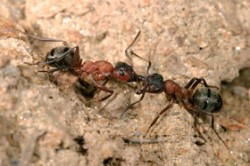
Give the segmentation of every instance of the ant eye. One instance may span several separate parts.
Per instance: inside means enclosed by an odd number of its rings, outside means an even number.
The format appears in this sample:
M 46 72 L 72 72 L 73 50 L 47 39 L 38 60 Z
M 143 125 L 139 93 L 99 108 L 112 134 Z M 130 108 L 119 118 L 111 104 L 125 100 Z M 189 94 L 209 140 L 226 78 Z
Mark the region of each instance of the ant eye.
M 123 69 L 119 70 L 118 69 L 119 75 L 124 76 L 125 74 Z
M 52 58 L 54 56 L 55 50 L 56 49 L 52 49 L 48 56 L 48 57 Z
M 47 53 L 46 58 L 46 60 L 54 60 L 56 53 L 55 54 L 55 49 L 52 49 L 51 51 Z
M 53 54 L 49 54 L 48 57 L 48 59 L 53 59 Z
M 63 51 L 64 54 L 66 52 L 70 49 L 67 47 L 65 47 Z

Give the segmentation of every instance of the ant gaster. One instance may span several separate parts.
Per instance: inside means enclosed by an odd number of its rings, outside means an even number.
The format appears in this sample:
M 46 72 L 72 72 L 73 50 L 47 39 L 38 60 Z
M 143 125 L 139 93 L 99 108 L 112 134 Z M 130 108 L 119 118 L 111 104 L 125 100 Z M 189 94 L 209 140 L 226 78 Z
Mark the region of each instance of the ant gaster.
M 96 86 L 96 88 L 105 92 L 110 93 L 99 100 L 102 101 L 110 97 L 114 92 L 114 91 L 104 86 L 104 85 L 109 79 L 113 79 L 124 82 L 136 82 L 141 80 L 142 76 L 136 74 L 132 67 L 126 63 L 122 62 L 118 62 L 114 67 L 110 62 L 102 60 L 96 61 L 95 62 L 91 61 L 87 61 L 83 62 L 79 54 L 79 46 L 71 47 L 69 45 L 66 41 L 48 38 L 40 38 L 33 35 L 27 35 L 29 36 L 42 41 L 49 42 L 63 42 L 64 46 L 57 47 L 53 48 L 50 52 L 47 53 L 44 64 L 46 64 L 54 68 L 47 71 L 41 71 L 44 72 L 53 72 L 57 71 L 64 70 L 68 71 L 83 79 L 84 81 L 92 83 Z M 126 57 L 130 58 L 129 54 L 129 50 L 140 34 L 140 30 L 135 38 L 125 51 Z M 99 84 L 99 81 L 104 81 L 104 84 Z M 138 58 L 144 59 L 138 56 Z

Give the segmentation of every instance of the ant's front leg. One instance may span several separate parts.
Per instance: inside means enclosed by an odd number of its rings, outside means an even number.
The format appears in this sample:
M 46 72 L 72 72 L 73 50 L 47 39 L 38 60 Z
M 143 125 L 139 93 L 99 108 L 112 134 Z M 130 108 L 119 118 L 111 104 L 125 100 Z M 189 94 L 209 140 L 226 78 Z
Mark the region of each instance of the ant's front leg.
M 122 118 L 128 110 L 134 106 L 136 104 L 142 101 L 143 100 L 146 93 L 146 90 L 147 86 L 145 86 L 145 88 L 138 93 L 137 91 L 137 94 L 141 94 L 141 96 L 139 100 L 131 104 L 127 107 L 126 108 L 122 113 L 120 117 Z
M 55 67 L 57 68 L 46 70 L 40 70 L 37 72 L 45 72 L 52 73 L 56 71 L 67 69 L 67 67 L 59 66 Z M 25 64 L 30 65 L 34 65 L 45 64 L 43 62 L 39 62 L 33 63 L 24 62 Z
M 130 144 L 150 144 L 163 143 L 168 141 L 170 139 L 164 138 L 149 139 L 142 138 L 144 139 L 135 139 L 123 138 L 124 142 Z
M 189 89 L 191 86 L 191 90 L 195 89 L 198 85 L 198 84 L 202 84 L 206 87 L 211 88 L 209 87 L 213 88 L 217 88 L 218 90 L 218 87 L 214 86 L 208 85 L 206 81 L 203 77 L 199 78 L 193 77 L 184 88 L 187 89 Z
M 200 131 L 197 125 L 198 123 L 198 115 L 197 113 L 194 117 L 194 127 L 195 129 L 198 133 L 200 138 L 203 139 L 203 142 L 199 141 L 196 141 L 195 144 L 200 146 L 205 144 L 207 141 Z
M 204 112 L 206 114 L 210 116 L 211 116 L 212 120 L 211 118 L 211 127 L 214 132 L 224 145 L 229 151 L 230 149 L 225 142 L 221 137 L 217 131 L 216 131 L 214 123 L 214 115 L 210 113 Z
M 52 73 L 58 71 L 68 69 L 64 67 L 57 67 L 57 68 L 46 70 L 40 70 L 37 72 L 43 72 Z
M 195 111 L 195 109 L 193 105 L 189 104 L 186 103 L 182 101 L 183 105 L 183 106 L 186 110 L 187 111 L 191 114 L 194 119 L 194 127 L 197 132 L 198 132 L 199 136 L 203 141 L 204 142 L 199 141 L 196 141 L 195 144 L 200 145 L 198 146 L 204 145 L 207 141 L 200 131 L 197 125 L 198 125 L 198 123 L 199 113 Z

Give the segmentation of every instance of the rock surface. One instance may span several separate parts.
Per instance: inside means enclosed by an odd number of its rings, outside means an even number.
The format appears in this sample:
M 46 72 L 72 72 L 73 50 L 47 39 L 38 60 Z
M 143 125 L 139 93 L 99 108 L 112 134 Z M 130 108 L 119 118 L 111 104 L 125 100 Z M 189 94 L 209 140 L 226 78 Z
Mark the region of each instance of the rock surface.
M 227 0 L 217 2 L 213 1 L 150 1 L 146 0 L 131 2 L 119 1 L 47 0 L 43 1 L 33 0 L 10 1 L 3 0 L 0 6 L 0 82 L 0 165 L 127 165 L 184 165 L 250 165 L 250 123 L 249 119 L 250 107 L 250 98 L 249 73 L 244 75 L 243 80 L 249 83 L 244 85 L 237 83 L 221 85 L 221 81 L 230 82 L 238 76 L 240 69 L 250 67 L 250 2 L 246 0 L 239 1 Z M 80 46 L 80 54 L 83 60 L 107 60 L 114 64 L 119 61 L 129 62 L 125 55 L 124 51 L 140 29 L 142 33 L 133 49 L 136 53 L 152 62 L 150 73 L 156 72 L 162 74 L 165 79 L 173 79 L 181 85 L 185 85 L 192 77 L 204 77 L 210 85 L 221 87 L 224 106 L 220 113 L 215 115 L 215 123 L 220 135 L 233 152 L 232 155 L 210 128 L 209 121 L 202 122 L 202 132 L 209 142 L 200 147 L 195 144 L 197 134 L 193 127 L 193 119 L 185 109 L 175 104 L 154 128 L 148 137 L 152 138 L 159 137 L 167 140 L 161 143 L 134 145 L 125 143 L 122 138 L 134 138 L 139 139 L 146 131 L 148 126 L 159 111 L 167 105 L 164 94 L 147 94 L 142 102 L 129 111 L 122 120 L 119 116 L 126 106 L 139 98 L 131 87 L 120 83 L 107 85 L 115 89 L 115 95 L 101 103 L 96 101 L 103 93 L 98 94 L 92 99 L 87 99 L 74 92 L 74 85 L 76 78 L 65 73 L 57 73 L 51 74 L 38 72 L 43 66 L 28 64 L 44 60 L 46 53 L 54 47 L 63 44 L 37 41 L 23 34 L 24 30 L 31 34 L 39 36 L 66 40 L 71 46 Z M 146 74 L 147 63 L 133 57 L 134 68 L 139 73 Z

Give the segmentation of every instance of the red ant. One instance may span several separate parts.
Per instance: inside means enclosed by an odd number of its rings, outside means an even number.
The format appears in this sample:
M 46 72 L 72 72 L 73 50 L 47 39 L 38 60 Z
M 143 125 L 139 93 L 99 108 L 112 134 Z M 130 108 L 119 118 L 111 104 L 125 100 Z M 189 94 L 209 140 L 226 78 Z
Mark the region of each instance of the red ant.
M 114 92 L 114 91 L 104 86 L 108 81 L 109 79 L 113 79 L 124 82 L 136 82 L 140 80 L 142 76 L 136 74 L 132 67 L 126 63 L 122 62 L 118 62 L 114 67 L 110 62 L 102 60 L 94 62 L 92 61 L 87 61 L 83 62 L 79 54 L 79 46 L 71 47 L 69 45 L 66 41 L 62 40 L 47 38 L 40 38 L 33 35 L 27 35 L 38 40 L 48 42 L 63 42 L 64 46 L 58 47 L 53 48 L 50 52 L 47 53 L 44 64 L 54 67 L 54 68 L 47 71 L 40 71 L 43 72 L 53 72 L 57 71 L 64 70 L 68 71 L 78 76 L 84 80 L 84 81 L 93 83 L 97 89 L 101 90 L 105 92 L 110 93 L 103 98 L 99 100 L 102 101 L 110 97 Z M 129 53 L 130 55 L 129 49 L 135 42 L 140 34 L 140 30 L 135 38 L 125 51 L 125 55 L 130 59 Z M 104 84 L 99 84 L 98 81 L 104 81 Z M 139 59 L 144 59 L 138 56 Z
M 141 94 L 141 98 L 137 101 L 131 104 L 125 109 L 121 115 L 121 117 L 133 106 L 143 100 L 146 93 L 160 93 L 164 92 L 169 102 L 169 104 L 161 111 L 157 115 L 149 126 L 144 136 L 145 138 L 148 133 L 152 127 L 163 114 L 172 107 L 174 103 L 180 104 L 193 116 L 194 120 L 194 126 L 199 135 L 203 140 L 203 142 L 197 141 L 196 142 L 197 145 L 204 145 L 207 141 L 203 136 L 199 130 L 197 126 L 198 122 L 198 118 L 202 115 L 210 115 L 212 119 L 211 120 L 211 127 L 217 136 L 223 143 L 229 150 L 229 148 L 223 140 L 215 129 L 214 122 L 214 117 L 213 113 L 219 112 L 222 106 L 222 99 L 219 93 L 218 93 L 210 88 L 216 88 L 218 87 L 208 85 L 204 78 L 195 78 L 195 77 L 190 80 L 186 86 L 182 87 L 178 84 L 172 80 L 164 80 L 162 75 L 155 73 L 145 77 L 141 77 L 140 81 L 144 87 L 136 93 Z M 138 143 L 143 143 L 142 141 L 138 141 L 134 140 L 125 139 L 124 138 L 125 142 Z M 149 62 L 147 73 L 148 73 L 152 62 Z M 201 88 L 196 88 L 200 84 L 205 86 Z M 150 143 L 150 141 L 146 141 L 146 143 Z M 156 143 L 153 140 L 152 143 Z
M 186 86 L 182 87 L 172 80 L 167 80 L 163 81 L 163 77 L 159 74 L 155 73 L 146 77 L 143 83 L 144 88 L 137 93 L 142 95 L 140 99 L 128 106 L 126 110 L 123 112 L 122 117 L 126 111 L 134 105 L 142 101 L 144 97 L 146 92 L 151 93 L 158 93 L 165 92 L 167 99 L 171 102 L 161 111 L 160 111 L 149 126 L 144 136 L 145 138 L 150 130 L 160 117 L 176 103 L 181 105 L 193 116 L 194 120 L 194 126 L 200 137 L 204 142 L 197 141 L 196 144 L 201 145 L 205 144 L 207 141 L 203 136 L 199 130 L 197 126 L 198 122 L 198 118 L 203 114 L 210 115 L 212 119 L 211 122 L 211 127 L 217 136 L 223 143 L 229 150 L 229 148 L 223 140 L 215 129 L 214 122 L 214 117 L 213 113 L 219 112 L 222 106 L 222 99 L 220 95 L 216 91 L 210 90 L 215 86 L 209 86 L 206 82 L 204 78 L 192 78 Z M 195 89 L 199 84 L 205 85 L 204 87 Z M 139 143 L 142 141 L 136 141 Z M 137 143 L 134 141 L 130 141 L 132 142 Z

